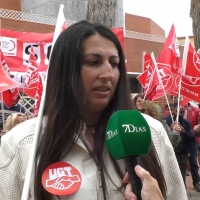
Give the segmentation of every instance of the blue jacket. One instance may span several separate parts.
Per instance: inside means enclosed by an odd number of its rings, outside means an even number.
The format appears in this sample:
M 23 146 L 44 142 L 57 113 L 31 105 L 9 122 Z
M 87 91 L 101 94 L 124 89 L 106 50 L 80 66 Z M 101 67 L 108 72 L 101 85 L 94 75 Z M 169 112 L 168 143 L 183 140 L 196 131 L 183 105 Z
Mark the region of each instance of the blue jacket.
M 195 137 L 194 133 L 192 129 L 191 123 L 187 120 L 183 118 L 179 118 L 179 123 L 182 125 L 185 130 L 185 132 L 184 133 L 180 133 L 181 139 L 178 145 L 175 149 L 175 153 L 178 154 L 183 154 L 187 155 L 188 153 L 188 149 L 191 143 L 195 142 Z M 166 122 L 170 128 L 170 125 L 171 127 L 172 121 L 171 116 L 169 116 L 163 119 L 167 121 Z

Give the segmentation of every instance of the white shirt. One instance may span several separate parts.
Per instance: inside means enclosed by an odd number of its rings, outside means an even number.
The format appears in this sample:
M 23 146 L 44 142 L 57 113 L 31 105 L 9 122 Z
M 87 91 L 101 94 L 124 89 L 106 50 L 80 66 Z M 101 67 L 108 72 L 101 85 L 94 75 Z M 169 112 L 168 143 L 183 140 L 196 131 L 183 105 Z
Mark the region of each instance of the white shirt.
M 35 118 L 18 125 L 2 137 L 0 152 L 0 200 L 17 200 L 21 199 L 22 190 L 31 146 L 37 118 Z M 151 128 L 152 139 L 158 155 L 165 179 L 167 187 L 167 200 L 186 200 L 188 199 L 183 181 L 173 149 L 168 137 L 161 123 L 158 121 L 146 115 L 143 115 Z M 74 194 L 67 197 L 61 197 L 60 200 L 78 200 L 82 199 L 93 200 L 103 200 L 103 196 L 99 197 L 100 191 L 97 167 L 92 159 L 85 159 L 88 155 L 87 150 L 81 140 L 79 140 L 68 156 L 63 160 L 76 167 L 82 175 L 82 183 L 80 189 Z M 117 175 L 106 151 L 105 152 L 105 159 L 106 169 L 116 185 L 120 187 L 122 180 Z M 125 196 L 116 190 L 116 189 L 106 176 L 107 188 L 109 195 L 106 199 L 113 200 L 125 200 Z M 30 187 L 30 200 L 33 200 L 33 182 Z M 120 161 L 120 166 L 123 167 L 123 161 Z

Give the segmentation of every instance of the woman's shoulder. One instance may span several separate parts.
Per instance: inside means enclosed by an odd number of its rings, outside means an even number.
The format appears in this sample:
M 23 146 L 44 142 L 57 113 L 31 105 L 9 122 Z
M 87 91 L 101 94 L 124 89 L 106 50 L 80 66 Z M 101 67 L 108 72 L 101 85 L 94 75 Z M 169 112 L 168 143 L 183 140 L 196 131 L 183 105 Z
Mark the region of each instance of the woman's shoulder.
M 152 117 L 148 115 L 144 114 L 142 114 L 145 119 L 147 122 L 150 128 L 155 130 L 156 131 L 160 132 L 161 131 L 163 126 L 162 125 L 160 121 L 156 119 L 155 119 Z
M 0 167 L 9 163 L 13 158 L 16 152 L 16 149 L 20 146 L 25 146 L 28 144 L 29 146 L 31 142 L 32 144 L 32 140 L 34 133 L 34 131 L 36 126 L 37 118 L 33 118 L 31 119 L 26 121 L 22 123 L 15 127 L 10 131 L 3 136 L 2 136 L 1 140 L 0 153 Z

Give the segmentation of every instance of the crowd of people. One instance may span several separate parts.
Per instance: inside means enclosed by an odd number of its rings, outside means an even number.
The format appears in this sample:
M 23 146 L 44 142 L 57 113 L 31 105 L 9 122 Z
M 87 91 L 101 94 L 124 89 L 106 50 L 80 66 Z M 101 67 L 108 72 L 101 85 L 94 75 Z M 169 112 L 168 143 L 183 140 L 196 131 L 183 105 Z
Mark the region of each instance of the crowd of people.
M 194 135 L 200 132 L 199 125 L 195 125 L 192 130 L 190 123 L 182 117 L 185 113 L 180 110 L 179 122 L 172 122 L 169 117 L 162 118 L 162 109 L 152 102 L 144 100 L 141 94 L 132 99 L 126 74 L 124 53 L 120 43 L 114 33 L 108 28 L 101 24 L 81 21 L 72 25 L 60 34 L 54 46 L 52 51 L 48 73 L 45 105 L 44 109 L 42 125 L 36 152 L 34 169 L 29 188 L 29 200 L 69 199 L 76 200 L 84 199 L 91 200 L 137 200 L 136 196 L 133 192 L 130 182 L 130 178 L 123 160 L 116 161 L 109 154 L 105 144 L 106 128 L 110 117 L 115 111 L 137 109 L 148 123 L 151 131 L 152 142 L 148 155 L 138 157 L 138 165 L 133 169 L 142 182 L 141 200 L 187 200 L 187 195 L 184 183 L 188 155 L 192 174 L 196 172 L 198 165 L 192 154 L 193 149 L 189 144 L 195 141 Z M 28 162 L 36 125 L 38 118 L 34 118 L 26 120 L 22 114 L 12 114 L 7 119 L 5 129 L 6 134 L 1 137 L 0 155 L 0 199 L 12 200 L 21 199 Z M 81 178 L 74 182 L 82 181 L 81 185 L 73 192 L 59 196 L 45 187 L 42 180 L 43 174 L 48 167 L 57 162 L 68 163 L 67 174 L 72 177 L 74 171 L 68 171 L 73 167 L 81 174 Z M 66 190 L 72 186 L 72 182 L 66 186 L 64 182 L 70 181 L 59 177 L 54 183 L 51 178 L 53 192 L 56 188 L 62 190 L 65 186 Z M 196 190 L 200 181 L 193 178 Z M 174 106 L 173 116 L 176 117 L 176 107 Z
M 200 183 L 199 166 L 200 160 L 198 160 L 200 148 L 199 147 L 200 127 L 200 110 L 197 106 L 195 107 L 188 103 L 183 107 L 179 109 L 179 113 L 178 122 L 176 121 L 177 117 L 177 111 L 178 103 L 176 102 L 172 104 L 166 105 L 162 111 L 159 105 L 147 100 L 144 100 L 143 94 L 139 94 L 134 97 L 133 102 L 134 106 L 141 112 L 146 114 L 160 121 L 165 129 L 172 144 L 179 166 L 184 183 L 186 186 L 186 174 L 188 167 L 188 163 L 190 169 L 194 187 L 197 192 L 200 192 Z M 164 110 L 165 114 L 161 114 Z M 172 116 L 171 115 L 169 110 L 171 110 Z

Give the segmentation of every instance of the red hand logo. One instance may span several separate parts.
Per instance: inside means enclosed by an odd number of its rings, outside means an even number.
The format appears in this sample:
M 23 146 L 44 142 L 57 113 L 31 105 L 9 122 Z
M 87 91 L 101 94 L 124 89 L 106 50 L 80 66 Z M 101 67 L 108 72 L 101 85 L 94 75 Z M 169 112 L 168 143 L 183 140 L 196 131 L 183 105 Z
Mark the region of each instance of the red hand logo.
M 66 176 L 68 175 L 60 177 L 59 177 L 55 179 L 51 180 L 46 180 L 46 187 L 50 187 L 61 190 L 67 189 L 71 187 L 75 182 L 80 182 L 80 178 L 77 175 L 73 176 Z

